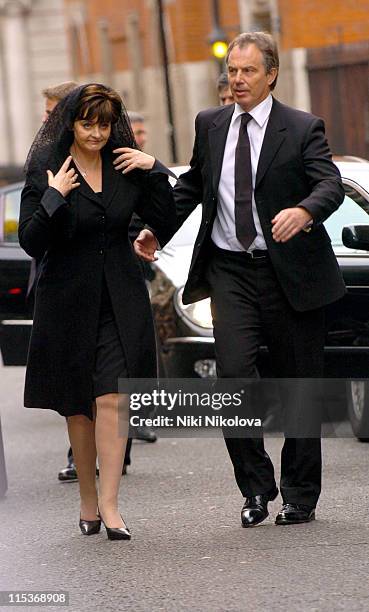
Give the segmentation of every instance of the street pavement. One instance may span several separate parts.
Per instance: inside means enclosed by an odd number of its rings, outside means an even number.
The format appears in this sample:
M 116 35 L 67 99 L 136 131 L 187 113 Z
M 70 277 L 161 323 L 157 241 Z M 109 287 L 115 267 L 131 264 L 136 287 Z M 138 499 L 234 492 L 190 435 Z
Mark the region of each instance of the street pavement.
M 103 529 L 99 535 L 83 538 L 78 529 L 78 484 L 57 482 L 57 471 L 65 462 L 67 440 L 64 421 L 57 413 L 22 408 L 23 368 L 0 367 L 1 416 L 9 481 L 8 495 L 0 503 L 0 557 L 2 590 L 65 590 L 69 592 L 69 612 L 129 611 L 138 612 L 179 611 L 240 612 L 252 610 L 268 611 L 369 611 L 369 445 L 361 444 L 350 438 L 324 440 L 324 487 L 315 522 L 301 526 L 278 527 L 272 522 L 281 502 L 280 497 L 270 505 L 271 514 L 264 524 L 254 529 L 241 529 L 240 512 L 243 501 L 234 482 L 231 465 L 221 438 L 161 438 L 154 444 L 134 442 L 133 463 L 121 486 L 121 510 L 132 532 L 132 541 L 109 542 Z M 275 463 L 279 467 L 280 439 L 270 438 L 266 444 Z M 27 606 L 18 610 L 64 609 L 55 607 Z

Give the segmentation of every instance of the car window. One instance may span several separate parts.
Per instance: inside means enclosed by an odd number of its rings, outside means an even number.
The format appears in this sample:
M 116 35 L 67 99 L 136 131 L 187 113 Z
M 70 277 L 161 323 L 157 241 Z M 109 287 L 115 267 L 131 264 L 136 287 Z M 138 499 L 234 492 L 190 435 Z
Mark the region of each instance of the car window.
M 345 189 L 346 195 L 343 203 L 324 223 L 326 229 L 332 241 L 332 245 L 336 251 L 351 253 L 356 252 L 351 249 L 346 248 L 342 242 L 342 230 L 344 226 L 358 224 L 369 224 L 369 201 L 360 193 L 351 186 L 345 184 Z
M 193 246 L 201 223 L 202 207 L 200 204 L 196 208 L 186 220 L 181 227 L 176 233 L 168 244 L 165 248 L 166 250 L 168 246 L 172 247 L 189 246 Z
M 6 192 L 4 195 L 4 210 L 3 241 L 10 243 L 18 243 L 18 224 L 20 203 L 21 189 Z

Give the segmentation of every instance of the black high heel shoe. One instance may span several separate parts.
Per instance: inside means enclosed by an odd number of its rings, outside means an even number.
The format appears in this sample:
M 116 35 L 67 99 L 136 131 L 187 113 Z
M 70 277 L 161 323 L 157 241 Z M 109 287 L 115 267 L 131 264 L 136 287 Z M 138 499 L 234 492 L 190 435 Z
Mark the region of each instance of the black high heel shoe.
M 109 540 L 130 540 L 131 538 L 131 533 L 128 527 L 111 528 L 107 526 L 102 518 L 100 513 L 101 520 L 106 530 L 107 534 Z M 123 522 L 124 522 L 122 515 L 121 517 Z
M 87 536 L 96 534 L 100 532 L 101 526 L 101 519 L 93 520 L 87 521 L 89 520 L 85 520 L 80 517 L 79 524 L 80 529 L 83 535 L 87 535 Z

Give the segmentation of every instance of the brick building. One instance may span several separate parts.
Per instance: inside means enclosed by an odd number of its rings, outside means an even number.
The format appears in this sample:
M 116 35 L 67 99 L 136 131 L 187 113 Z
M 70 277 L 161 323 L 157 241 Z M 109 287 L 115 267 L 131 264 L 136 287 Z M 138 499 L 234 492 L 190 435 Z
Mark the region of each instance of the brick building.
M 325 0 L 323 4 L 320 0 L 295 0 L 291 3 L 287 0 L 279 0 L 280 38 L 282 48 L 289 49 L 296 47 L 305 47 L 305 69 L 308 79 L 311 111 L 325 118 L 328 136 L 333 150 L 338 154 L 352 154 L 369 159 L 369 0 L 358 0 L 354 2 L 331 0 Z
M 141 111 L 146 118 L 149 130 L 148 151 L 152 151 L 168 163 L 172 161 L 165 85 L 159 34 L 158 0 L 104 0 L 65 0 L 71 55 L 73 62 L 74 78 L 82 82 L 88 80 L 100 80 L 115 87 L 122 95 L 129 109 Z M 211 0 L 166 0 L 162 4 L 170 70 L 170 83 L 173 102 L 174 130 L 178 153 L 177 162 L 187 164 L 192 147 L 194 118 L 199 110 L 217 103 L 215 84 L 218 69 L 212 57 L 207 39 L 212 27 Z M 220 20 L 230 39 L 239 32 L 238 0 L 219 0 Z
M 80 82 L 97 80 L 110 84 L 122 93 L 128 108 L 141 111 L 146 117 L 150 134 L 147 149 L 168 163 L 172 161 L 171 126 L 169 120 L 159 32 L 158 0 L 16 0 L 0 0 L 0 128 L 3 136 L 0 143 L 0 164 L 22 164 L 33 136 L 39 125 L 42 105 L 40 90 L 45 86 L 73 78 Z M 263 29 L 270 31 L 279 38 L 281 53 L 281 70 L 276 93 L 281 100 L 306 110 L 311 110 L 325 118 L 330 140 L 335 152 L 369 156 L 369 118 L 368 91 L 369 23 L 367 19 L 369 0 L 343 1 L 339 0 L 247 0 L 219 0 L 220 22 L 230 39 L 240 31 Z M 173 106 L 173 124 L 179 163 L 187 163 L 192 147 L 194 117 L 199 110 L 217 103 L 215 85 L 218 69 L 211 55 L 208 39 L 212 26 L 212 0 L 162 0 L 165 35 L 168 49 L 169 77 Z

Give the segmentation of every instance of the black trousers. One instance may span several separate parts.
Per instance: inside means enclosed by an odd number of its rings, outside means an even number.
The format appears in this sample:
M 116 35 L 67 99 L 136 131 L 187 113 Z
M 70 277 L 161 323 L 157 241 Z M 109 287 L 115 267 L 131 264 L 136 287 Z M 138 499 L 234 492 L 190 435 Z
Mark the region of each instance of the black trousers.
M 257 376 L 256 363 L 259 347 L 263 341 L 268 346 L 274 377 L 279 378 L 321 378 L 323 374 L 324 340 L 324 309 L 297 313 L 287 302 L 268 257 L 260 259 L 249 259 L 245 253 L 228 252 L 213 245 L 206 275 L 211 291 L 211 299 L 218 378 L 253 378 Z M 321 490 L 321 443 L 318 429 L 318 435 L 306 437 L 285 437 L 281 459 L 281 474 L 280 489 L 284 503 L 297 503 L 315 507 Z M 234 469 L 236 481 L 244 497 L 267 493 L 276 487 L 273 465 L 265 449 L 262 437 L 252 438 L 225 437 L 225 441 Z M 298 416 L 303 426 L 303 420 L 309 408 L 304 400 L 291 407 L 297 388 L 287 388 L 281 399 L 287 403 L 290 417 Z

